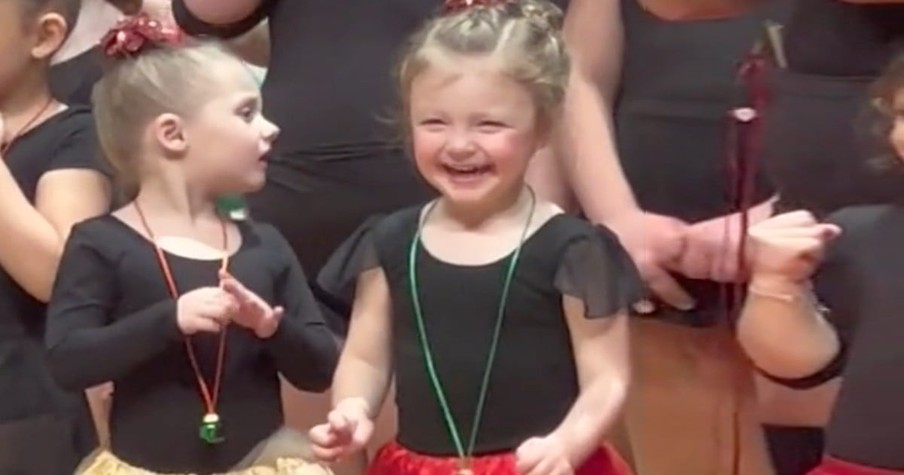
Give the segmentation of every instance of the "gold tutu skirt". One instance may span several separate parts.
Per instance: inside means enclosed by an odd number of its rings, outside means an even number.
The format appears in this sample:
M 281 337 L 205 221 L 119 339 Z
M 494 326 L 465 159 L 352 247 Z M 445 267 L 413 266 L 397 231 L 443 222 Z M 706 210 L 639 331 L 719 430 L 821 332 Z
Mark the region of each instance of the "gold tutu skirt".
M 303 435 L 289 429 L 283 429 L 258 445 L 244 460 L 231 470 L 219 475 L 333 475 L 329 468 L 313 461 L 309 443 Z M 76 471 L 74 475 L 194 475 L 192 474 L 165 474 L 151 471 L 129 465 L 107 450 L 101 449 L 87 458 Z

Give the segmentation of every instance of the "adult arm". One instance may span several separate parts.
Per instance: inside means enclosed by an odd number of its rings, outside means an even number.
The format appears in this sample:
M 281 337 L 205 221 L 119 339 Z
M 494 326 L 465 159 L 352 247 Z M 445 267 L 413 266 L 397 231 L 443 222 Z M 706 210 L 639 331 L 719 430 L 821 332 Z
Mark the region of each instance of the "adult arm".
M 197 36 L 212 36 L 222 38 L 234 38 L 248 32 L 265 20 L 276 0 L 173 0 L 172 4 L 174 20 L 188 33 Z
M 662 267 L 662 263 L 677 258 L 681 251 L 685 223 L 665 217 L 645 213 L 639 208 L 621 167 L 613 134 L 613 109 L 620 80 L 623 43 L 623 31 L 619 0 L 572 0 L 565 20 L 565 37 L 574 64 L 565 100 L 563 125 L 557 138 L 558 154 L 565 164 L 565 171 L 578 201 L 586 216 L 593 222 L 603 223 L 616 232 L 636 263 L 650 289 L 670 305 L 684 309 L 692 308 L 693 300 Z

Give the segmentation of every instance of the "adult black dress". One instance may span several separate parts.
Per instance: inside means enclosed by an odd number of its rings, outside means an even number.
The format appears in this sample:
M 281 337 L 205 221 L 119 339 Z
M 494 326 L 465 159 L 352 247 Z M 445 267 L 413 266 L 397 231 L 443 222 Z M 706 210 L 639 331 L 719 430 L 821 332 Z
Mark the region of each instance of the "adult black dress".
M 784 209 L 805 208 L 823 216 L 847 205 L 888 201 L 889 193 L 888 174 L 876 173 L 868 160 L 879 140 L 868 131 L 869 116 L 868 87 L 896 53 L 904 50 L 904 5 L 883 4 L 858 5 L 837 0 L 798 0 L 794 13 L 785 28 L 786 69 L 775 71 L 769 92 L 770 104 L 765 112 L 764 125 L 763 161 L 781 196 L 781 204 Z
M 732 109 L 743 104 L 738 69 L 764 33 L 766 20 L 783 21 L 786 2 L 768 2 L 735 16 L 708 20 L 667 21 L 650 11 L 643 0 L 621 0 L 625 39 L 621 82 L 615 110 L 615 133 L 621 165 L 642 209 L 694 223 L 740 211 L 733 171 Z M 627 422 L 638 471 L 676 475 L 710 473 L 768 474 L 770 462 L 754 407 L 752 372 L 730 337 L 728 310 L 732 288 L 709 281 L 678 278 L 698 303 L 694 310 L 683 312 L 665 307 L 633 325 L 636 391 L 629 404 Z M 753 177 L 748 205 L 764 202 L 773 192 L 762 175 Z

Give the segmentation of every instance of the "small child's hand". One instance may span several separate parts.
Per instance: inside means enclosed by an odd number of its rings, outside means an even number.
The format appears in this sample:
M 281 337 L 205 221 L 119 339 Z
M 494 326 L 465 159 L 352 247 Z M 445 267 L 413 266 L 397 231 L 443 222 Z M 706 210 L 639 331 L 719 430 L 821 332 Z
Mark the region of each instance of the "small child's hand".
M 823 257 L 827 244 L 842 232 L 838 226 L 818 222 L 813 215 L 805 211 L 796 211 L 775 216 L 749 228 L 748 240 L 749 260 L 755 278 L 775 278 L 792 282 L 801 282 L 807 280 L 815 271 Z
M 184 294 L 177 299 L 177 323 L 183 335 L 192 335 L 199 332 L 217 333 L 228 323 L 233 314 L 238 308 L 238 304 L 234 298 L 223 290 L 217 287 L 203 287 Z
M 315 426 L 309 431 L 309 437 L 312 443 L 313 452 L 318 459 L 328 462 L 336 461 L 363 448 L 373 435 L 374 424 L 368 413 L 366 402 L 360 399 L 354 398 L 341 401 L 328 415 L 326 423 Z
M 519 474 L 526 475 L 572 475 L 574 472 L 565 443 L 557 435 L 549 435 L 544 437 L 537 437 L 529 439 L 518 447 L 515 454 L 516 460 L 516 469 Z
M 264 339 L 269 338 L 276 332 L 284 311 L 282 307 L 272 307 L 259 296 L 247 288 L 227 272 L 221 271 L 220 276 L 222 289 L 237 301 L 238 307 L 232 316 L 234 322 L 251 330 L 260 338 Z

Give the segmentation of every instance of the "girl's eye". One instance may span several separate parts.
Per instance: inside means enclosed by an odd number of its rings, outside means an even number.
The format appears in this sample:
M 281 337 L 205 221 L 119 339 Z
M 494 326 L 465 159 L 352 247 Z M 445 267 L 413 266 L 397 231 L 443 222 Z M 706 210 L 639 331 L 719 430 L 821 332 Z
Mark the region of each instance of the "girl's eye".
M 483 131 L 497 131 L 506 127 L 506 124 L 496 121 L 483 121 L 478 124 L 478 128 Z
M 252 107 L 248 106 L 250 107 L 244 107 L 239 110 L 239 115 L 244 119 L 249 121 L 253 119 L 256 114 L 256 109 Z

